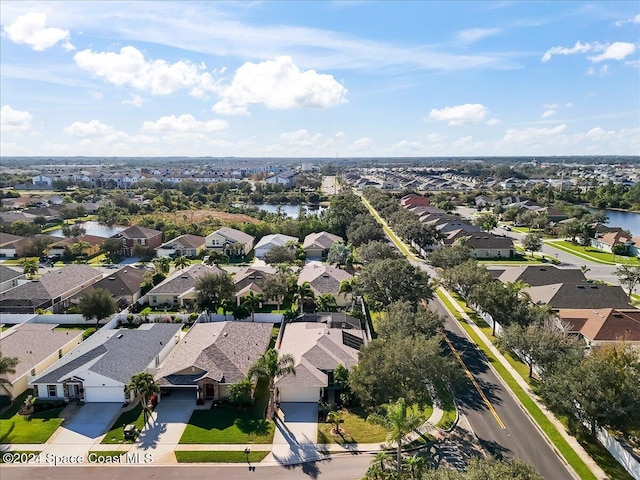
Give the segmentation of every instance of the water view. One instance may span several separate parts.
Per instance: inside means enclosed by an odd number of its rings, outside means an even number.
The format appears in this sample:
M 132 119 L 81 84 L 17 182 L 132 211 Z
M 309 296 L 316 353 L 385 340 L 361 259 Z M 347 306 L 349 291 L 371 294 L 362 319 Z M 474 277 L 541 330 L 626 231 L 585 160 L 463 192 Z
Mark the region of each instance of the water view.
M 640 213 L 632 212 L 608 210 L 601 210 L 591 209 L 594 211 L 602 212 L 606 214 L 608 218 L 606 225 L 613 227 L 620 227 L 631 232 L 632 236 L 640 236 Z
M 128 227 L 120 226 L 106 226 L 94 221 L 90 221 L 78 224 L 86 229 L 86 234 L 98 236 L 108 238 L 126 229 Z M 49 235 L 56 237 L 63 237 L 62 228 L 56 230 L 49 233 Z
M 298 218 L 299 205 L 286 205 L 264 204 L 258 204 L 254 206 L 262 210 L 271 213 L 277 213 L 278 209 L 289 218 Z M 318 215 L 328 208 L 326 207 L 318 206 L 314 205 L 314 206 L 305 205 L 303 207 L 307 215 Z

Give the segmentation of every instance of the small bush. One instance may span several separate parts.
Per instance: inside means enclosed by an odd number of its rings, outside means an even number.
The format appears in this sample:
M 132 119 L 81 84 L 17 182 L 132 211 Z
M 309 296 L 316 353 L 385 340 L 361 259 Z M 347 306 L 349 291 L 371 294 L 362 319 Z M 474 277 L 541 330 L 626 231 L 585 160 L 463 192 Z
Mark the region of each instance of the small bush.
M 93 334 L 96 332 L 95 326 L 84 331 L 83 336 L 82 334 L 83 340 L 85 340 Z

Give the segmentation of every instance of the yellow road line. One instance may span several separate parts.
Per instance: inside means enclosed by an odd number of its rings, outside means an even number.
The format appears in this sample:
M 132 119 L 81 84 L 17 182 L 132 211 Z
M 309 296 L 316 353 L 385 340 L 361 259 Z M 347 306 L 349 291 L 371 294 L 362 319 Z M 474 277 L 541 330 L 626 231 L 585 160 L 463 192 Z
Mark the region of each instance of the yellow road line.
M 495 409 L 484 393 L 474 377 L 467 367 L 464 361 L 459 353 L 455 348 L 450 340 L 446 334 L 443 334 L 445 340 L 449 346 L 452 352 L 459 362 L 463 368 L 466 374 L 478 392 L 483 401 L 497 422 L 501 429 L 506 429 L 506 427 Z

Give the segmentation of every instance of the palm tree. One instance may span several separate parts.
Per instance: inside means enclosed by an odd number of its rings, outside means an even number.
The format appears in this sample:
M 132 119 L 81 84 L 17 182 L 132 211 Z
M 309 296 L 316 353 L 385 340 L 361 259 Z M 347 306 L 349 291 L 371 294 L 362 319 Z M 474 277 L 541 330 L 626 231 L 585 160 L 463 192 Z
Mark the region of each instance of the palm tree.
M 34 275 L 38 273 L 39 268 L 39 264 L 37 260 L 33 259 L 29 259 L 24 261 L 23 266 L 23 273 L 29 277 L 29 278 L 33 278 Z
M 227 319 L 227 314 L 228 312 L 232 312 L 236 306 L 236 304 L 234 300 L 228 299 L 224 299 L 220 304 L 220 308 L 222 308 L 223 313 L 225 322 Z
M 154 259 L 153 259 L 152 263 L 157 271 L 164 274 L 165 275 L 169 273 L 171 266 L 171 260 L 167 257 L 158 257 Z
M 256 308 L 260 307 L 262 303 L 262 294 L 256 294 L 252 291 L 249 291 L 245 297 L 243 301 L 242 305 L 246 308 L 251 312 L 251 321 L 254 322 L 255 320 L 255 312 Z
M 183 269 L 188 266 L 189 266 L 191 262 L 190 261 L 187 257 L 184 256 L 180 256 L 175 259 L 174 260 L 174 265 L 176 269 Z
M 273 417 L 274 413 L 273 405 L 275 400 L 274 396 L 275 392 L 275 377 L 291 374 L 295 375 L 295 361 L 292 355 L 288 354 L 280 356 L 277 350 L 271 348 L 258 358 L 254 364 L 250 368 L 247 375 L 250 378 L 269 378 L 269 390 L 270 394 L 267 415 Z
M 417 455 L 413 455 L 407 460 L 407 464 L 410 470 L 411 478 L 416 480 L 421 479 L 424 471 L 425 465 L 425 458 Z
M 335 296 L 331 293 L 326 293 L 319 296 L 316 300 L 316 311 L 324 312 L 328 312 L 333 307 L 337 305 Z
M 149 414 L 148 402 L 151 395 L 159 392 L 159 386 L 156 384 L 152 375 L 146 372 L 142 372 L 132 376 L 130 382 L 126 387 L 125 391 L 128 395 L 131 391 L 136 398 L 140 395 L 143 409 L 144 423 L 146 424 Z
M 347 295 L 353 293 L 355 284 L 355 277 L 352 278 L 348 280 L 342 280 L 339 286 L 338 294 L 344 294 L 345 298 L 345 300 Z
M 333 410 L 327 414 L 326 420 L 333 425 L 332 429 L 332 433 L 334 433 L 338 435 L 342 435 L 342 432 L 340 426 L 342 422 L 342 415 L 343 417 L 342 411 L 338 410 Z
M 0 385 L 4 386 L 4 384 L 10 383 L 9 380 L 4 378 L 4 374 L 15 374 L 16 372 L 15 367 L 19 364 L 19 359 L 15 357 L 4 357 L 0 352 Z M 6 388 L 4 389 L 8 392 Z
M 83 255 L 85 250 L 91 248 L 91 244 L 89 242 L 85 241 L 81 241 L 74 243 L 71 248 L 71 252 L 76 256 L 81 256 Z
M 376 414 L 371 415 L 366 419 L 372 423 L 380 425 L 388 430 L 388 440 L 390 443 L 395 442 L 397 446 L 396 458 L 398 474 L 400 472 L 402 457 L 402 441 L 404 436 L 408 433 L 416 429 L 423 421 L 421 417 L 412 411 L 408 411 L 405 400 L 401 397 L 393 404 L 386 406 L 386 413 L 384 416 Z
M 374 459 L 368 470 L 367 470 L 365 478 L 373 480 L 383 479 L 387 476 L 386 473 L 388 467 L 391 460 L 391 456 L 385 451 L 379 451 L 374 455 Z
M 304 303 L 308 301 L 312 301 L 315 299 L 315 295 L 312 290 L 309 282 L 307 280 L 301 284 L 296 286 L 294 294 L 294 301 L 298 306 L 300 313 L 304 314 Z

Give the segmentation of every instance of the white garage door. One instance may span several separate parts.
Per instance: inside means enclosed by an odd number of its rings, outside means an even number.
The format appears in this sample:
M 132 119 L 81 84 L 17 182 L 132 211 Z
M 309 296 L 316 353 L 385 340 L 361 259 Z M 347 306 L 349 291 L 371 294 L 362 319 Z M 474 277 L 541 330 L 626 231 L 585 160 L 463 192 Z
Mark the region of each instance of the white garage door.
M 316 387 L 284 387 L 280 389 L 280 394 L 279 398 L 280 402 L 318 402 L 320 397 L 320 388 Z
M 85 403 L 100 402 L 115 402 L 124 403 L 125 399 L 123 387 L 85 387 Z

